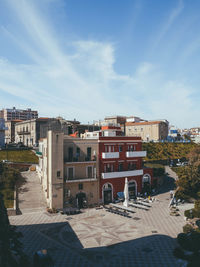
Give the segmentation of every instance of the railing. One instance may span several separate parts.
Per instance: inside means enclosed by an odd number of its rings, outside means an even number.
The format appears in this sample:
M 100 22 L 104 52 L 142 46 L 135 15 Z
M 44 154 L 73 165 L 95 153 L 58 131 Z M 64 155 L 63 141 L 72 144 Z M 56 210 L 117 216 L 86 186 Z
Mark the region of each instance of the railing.
M 119 158 L 119 152 L 103 152 L 102 155 L 103 160 L 104 159 Z
M 17 131 L 18 136 L 19 135 L 23 135 L 30 134 L 30 131 Z
M 118 178 L 123 177 L 138 176 L 143 175 L 143 169 L 139 169 L 141 170 L 124 171 L 114 172 L 102 173 L 102 179 Z
M 65 163 L 76 162 L 81 162 L 94 161 L 95 163 L 96 159 L 96 156 L 88 157 L 84 157 L 78 156 L 80 157 L 66 158 L 64 160 Z
M 86 181 L 84 182 L 91 181 L 95 181 L 98 179 L 93 177 L 94 178 L 83 177 L 85 178 L 64 178 L 64 179 L 66 183 L 69 182 L 81 182 Z
M 127 150 L 126 155 L 127 158 L 134 157 L 146 157 L 146 153 L 147 155 L 146 151 L 128 151 Z

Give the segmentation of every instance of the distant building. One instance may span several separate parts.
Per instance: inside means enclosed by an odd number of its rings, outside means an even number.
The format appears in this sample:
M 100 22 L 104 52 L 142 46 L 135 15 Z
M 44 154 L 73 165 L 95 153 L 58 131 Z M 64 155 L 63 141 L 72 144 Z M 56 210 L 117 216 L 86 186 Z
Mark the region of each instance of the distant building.
M 68 126 L 64 127 L 66 126 L 62 123 L 61 123 L 59 119 L 53 118 L 40 118 L 34 119 L 18 122 L 15 125 L 15 143 L 22 143 L 27 146 L 31 147 L 34 146 L 38 146 L 38 143 L 39 139 L 47 137 L 47 134 L 48 130 L 61 131 L 63 131 L 63 133 L 68 134 Z
M 29 108 L 25 110 L 20 109 L 16 109 L 14 106 L 12 109 L 8 109 L 10 108 L 0 110 L 0 118 L 2 118 L 6 121 L 17 120 L 25 120 L 34 119 L 38 118 L 38 111 L 34 111 Z
M 137 136 L 142 138 L 142 140 L 147 142 L 152 141 L 158 142 L 159 141 L 166 140 L 168 135 L 168 124 L 169 124 L 167 120 L 160 120 L 159 121 L 155 121 L 135 122 L 127 122 L 125 125 L 125 130 L 126 136 Z
M 2 118 L 0 118 L 0 148 L 4 148 L 5 144 L 5 128 L 6 130 L 5 125 L 5 120 Z
M 21 122 L 21 120 L 9 120 L 11 121 L 6 121 L 5 124 L 6 129 L 5 132 L 5 143 L 7 144 L 16 142 L 15 141 L 15 124 L 19 122 Z
M 199 144 L 200 142 L 200 133 L 194 133 L 190 135 L 191 142 L 192 141 L 195 143 Z
M 104 122 L 109 123 L 107 124 L 111 124 L 115 125 L 118 124 L 122 125 L 120 124 L 125 124 L 126 120 L 126 116 L 120 116 L 116 115 L 118 116 L 109 116 L 105 117 Z

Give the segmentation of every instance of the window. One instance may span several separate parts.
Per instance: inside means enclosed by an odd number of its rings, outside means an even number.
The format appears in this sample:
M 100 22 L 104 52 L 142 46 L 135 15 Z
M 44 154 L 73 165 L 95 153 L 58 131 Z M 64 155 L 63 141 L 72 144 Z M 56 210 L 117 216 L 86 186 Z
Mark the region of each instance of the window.
M 123 171 L 123 163 L 119 163 L 118 167 L 118 171 Z
M 136 163 L 134 162 L 129 162 L 128 166 L 128 170 L 136 170 L 137 168 Z
M 128 151 L 135 151 L 136 150 L 136 146 L 134 145 L 129 145 L 128 147 Z
M 105 152 L 108 152 L 108 146 L 105 146 Z
M 91 147 L 87 147 L 87 160 L 90 161 L 91 159 Z
M 57 178 L 59 178 L 61 174 L 61 172 L 59 171 L 57 171 Z
M 68 150 L 68 161 L 70 161 L 70 163 L 73 159 L 73 147 L 69 147 Z
M 83 184 L 81 182 L 78 186 L 79 191 L 80 190 L 83 190 Z
M 122 152 L 123 150 L 123 148 L 120 144 L 119 146 L 119 152 Z
M 88 166 L 87 169 L 87 176 L 88 178 L 92 178 L 93 174 L 93 167 L 92 166 Z
M 68 177 L 69 179 L 73 179 L 74 177 L 74 168 L 73 167 L 69 167 L 68 170 Z
M 80 157 L 80 148 L 78 146 L 76 149 L 76 161 L 78 161 Z
M 81 148 L 77 147 L 76 152 L 77 156 L 80 156 L 80 149 Z

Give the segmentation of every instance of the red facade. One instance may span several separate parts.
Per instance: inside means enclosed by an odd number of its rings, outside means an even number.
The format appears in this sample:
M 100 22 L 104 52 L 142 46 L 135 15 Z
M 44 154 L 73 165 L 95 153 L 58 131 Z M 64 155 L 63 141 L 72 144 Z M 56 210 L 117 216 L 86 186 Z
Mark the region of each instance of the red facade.
M 109 190 L 110 198 L 112 195 L 112 200 L 117 197 L 117 192 L 124 192 L 125 178 L 127 177 L 130 184 L 130 191 L 131 189 L 131 183 L 135 188 L 135 194 L 140 193 L 143 187 L 145 179 L 148 180 L 148 176 L 151 185 L 153 182 L 152 168 L 143 169 L 142 165 L 142 156 L 145 152 L 142 152 L 142 141 L 140 137 L 113 136 L 111 137 L 99 136 L 99 171 L 100 183 L 99 190 L 100 198 L 104 203 L 105 197 Z M 147 174 L 146 178 L 143 178 L 145 174 Z

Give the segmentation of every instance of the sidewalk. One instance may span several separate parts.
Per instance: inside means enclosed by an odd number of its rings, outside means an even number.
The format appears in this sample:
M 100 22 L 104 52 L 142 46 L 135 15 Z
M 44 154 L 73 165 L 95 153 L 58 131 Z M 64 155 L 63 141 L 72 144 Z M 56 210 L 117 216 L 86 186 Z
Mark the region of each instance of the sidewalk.
M 42 187 L 40 183 L 39 178 L 36 172 L 34 171 L 29 171 L 25 172 L 22 172 L 22 176 L 26 178 L 28 180 L 20 190 L 19 195 L 19 208 L 22 213 L 26 213 L 40 211 L 44 211 L 47 205 L 44 196 L 44 192 L 42 191 Z

